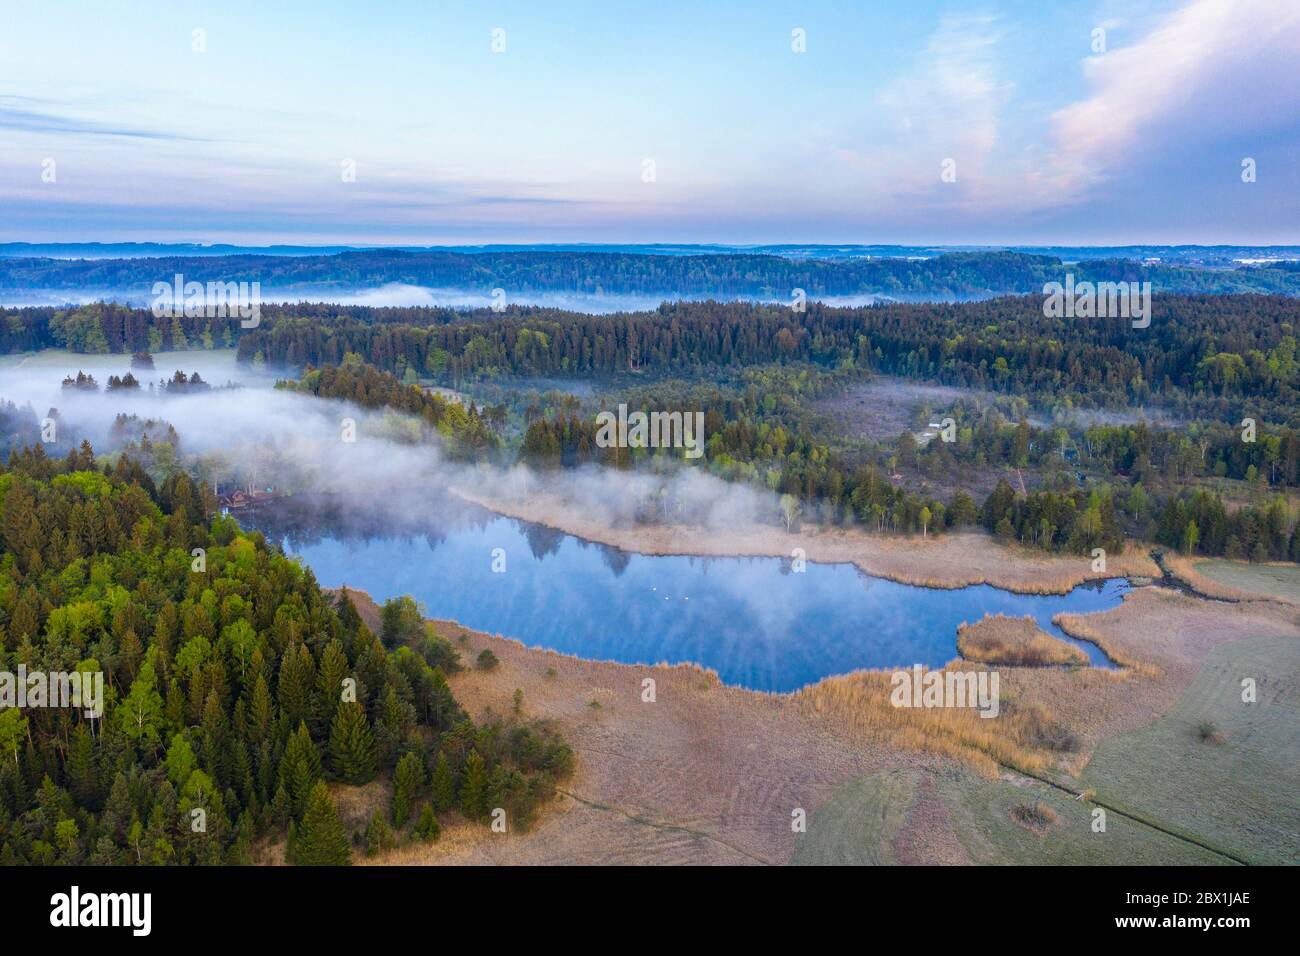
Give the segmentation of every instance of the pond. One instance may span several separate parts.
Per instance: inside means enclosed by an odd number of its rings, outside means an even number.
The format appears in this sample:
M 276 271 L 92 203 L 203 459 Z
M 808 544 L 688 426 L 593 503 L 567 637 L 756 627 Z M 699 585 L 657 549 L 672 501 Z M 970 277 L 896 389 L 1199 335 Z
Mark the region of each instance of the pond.
M 1050 622 L 1057 612 L 1090 612 L 1116 607 L 1130 586 L 1123 578 L 1092 582 L 1062 596 L 1021 595 L 984 585 L 945 590 L 905 585 L 870 576 L 850 565 L 808 563 L 802 573 L 780 558 L 654 556 L 631 553 L 488 512 L 443 496 L 431 496 L 397 517 L 377 503 L 351 499 L 282 499 L 239 512 L 239 520 L 303 559 L 323 586 L 361 588 L 379 602 L 407 593 L 426 606 L 428 615 L 585 658 L 639 664 L 692 662 L 716 670 L 724 683 L 762 691 L 786 692 L 856 668 L 902 668 L 918 663 L 937 668 L 955 657 L 957 626 L 987 614 L 1032 615 L 1043 629 L 1084 649 L 1094 666 L 1112 666 L 1094 645 L 1068 638 Z

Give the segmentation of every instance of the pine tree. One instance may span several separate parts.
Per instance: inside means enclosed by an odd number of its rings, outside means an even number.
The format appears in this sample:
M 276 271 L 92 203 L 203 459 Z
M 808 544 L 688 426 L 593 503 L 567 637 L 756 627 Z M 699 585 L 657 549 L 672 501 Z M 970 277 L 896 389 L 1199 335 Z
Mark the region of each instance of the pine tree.
M 486 812 L 486 796 L 487 776 L 483 759 L 476 751 L 471 750 L 465 762 L 465 774 L 460 793 L 460 806 L 465 816 L 471 819 L 481 819 Z
M 424 842 L 434 842 L 440 837 L 440 826 L 431 804 L 425 804 L 415 828 L 415 835 Z
M 456 803 L 455 781 L 445 752 L 439 754 L 432 778 L 431 789 L 431 795 L 434 808 L 439 812 L 444 812 L 453 808 Z
M 407 753 L 398 762 L 395 770 L 392 800 L 392 815 L 394 825 L 400 828 L 404 826 L 409 818 L 417 795 L 424 782 L 424 764 L 420 756 L 414 753 Z
M 366 829 L 365 838 L 366 852 L 368 856 L 373 856 L 378 853 L 388 850 L 394 847 L 396 843 L 393 833 L 381 811 L 376 808 Z
M 343 703 L 339 707 L 332 724 L 329 742 L 329 752 L 332 771 L 339 779 L 352 784 L 363 784 L 373 779 L 376 771 L 376 750 L 374 737 L 364 712 L 358 703 Z
M 320 756 L 307 730 L 305 723 L 300 723 L 298 730 L 289 736 L 280 767 L 281 779 L 289 798 L 293 813 L 297 815 L 301 813 L 314 786 L 321 779 Z
M 348 840 L 327 787 L 323 781 L 318 781 L 310 793 L 301 824 L 295 828 L 292 846 L 293 863 L 300 866 L 331 866 L 350 865 L 351 860 Z

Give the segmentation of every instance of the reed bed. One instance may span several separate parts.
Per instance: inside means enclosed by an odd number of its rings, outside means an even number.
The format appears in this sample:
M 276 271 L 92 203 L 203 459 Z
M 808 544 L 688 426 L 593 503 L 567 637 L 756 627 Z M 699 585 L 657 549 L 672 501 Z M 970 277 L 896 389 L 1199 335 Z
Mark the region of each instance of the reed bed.
M 1052 620 L 1055 625 L 1072 637 L 1095 644 L 1114 662 L 1122 668 L 1145 677 L 1159 677 L 1162 673 L 1162 669 L 1153 664 L 1138 660 L 1122 650 L 1089 620 L 1089 616 L 1063 612 L 1055 615 Z
M 1007 682 L 1002 683 L 999 715 L 991 718 L 982 717 L 977 709 L 966 707 L 896 707 L 891 703 L 892 685 L 890 671 L 860 671 L 846 676 L 830 678 L 795 694 L 799 705 L 863 736 L 895 747 L 962 760 L 990 778 L 997 775 L 1000 764 L 1032 771 L 1048 771 L 1079 748 L 1078 739 L 1049 708 L 1008 693 Z M 966 662 L 953 662 L 941 670 L 969 670 Z
M 1069 644 L 1043 631 L 1032 616 L 1016 617 L 998 614 L 988 615 L 974 623 L 962 622 L 958 629 L 958 650 L 965 659 L 982 663 L 1037 667 L 1047 666 L 1086 665 L 1088 661 L 1087 655 L 1079 648 Z

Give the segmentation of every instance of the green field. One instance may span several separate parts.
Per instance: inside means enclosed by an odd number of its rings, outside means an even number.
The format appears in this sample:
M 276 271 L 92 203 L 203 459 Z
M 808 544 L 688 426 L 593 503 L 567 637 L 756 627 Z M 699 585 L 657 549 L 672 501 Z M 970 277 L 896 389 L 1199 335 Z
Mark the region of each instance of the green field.
M 1194 567 L 1197 572 L 1222 585 L 1239 590 L 1300 602 L 1300 565 L 1290 564 L 1252 564 L 1244 562 L 1216 559 L 1197 562 Z
M 876 773 L 858 779 L 839 788 L 828 803 L 819 808 L 809 821 L 808 832 L 800 837 L 791 863 L 797 865 L 884 865 L 897 863 L 891 841 L 904 822 L 914 799 L 919 773 L 900 770 Z
M 899 862 L 896 842 L 919 798 L 924 774 L 930 774 L 945 822 L 940 839 L 957 842 L 963 855 L 976 864 L 1223 864 L 1230 857 L 1258 864 L 1300 863 L 1300 637 L 1243 640 L 1220 648 L 1211 655 L 1170 713 L 1138 730 L 1104 741 L 1072 789 L 1095 791 L 1095 799 L 1109 807 L 1105 833 L 1092 832 L 1092 805 L 1063 791 L 1016 775 L 990 781 L 962 767 L 879 772 L 844 785 L 811 817 L 791 862 L 797 864 L 887 864 Z M 1056 813 L 1055 823 L 1034 830 L 1015 821 L 1014 810 L 1041 803 Z M 1241 680 L 1254 677 L 1258 690 L 1256 703 L 1242 703 Z
M 1251 862 L 1293 864 L 1300 859 L 1300 639 L 1243 640 L 1215 650 L 1171 712 L 1143 729 L 1103 742 L 1083 773 L 1083 786 L 1095 788 L 1097 797 Z M 1258 703 L 1246 704 L 1241 701 L 1241 680 L 1252 676 L 1258 684 Z M 1200 728 L 1203 723 L 1223 739 L 1203 741 Z
M 986 779 L 964 768 L 948 768 L 934 773 L 934 784 L 956 841 L 972 863 L 994 865 L 1022 864 L 1079 865 L 1222 864 L 1223 857 L 1111 812 L 1107 817 L 1105 833 L 1092 832 L 1092 806 L 1046 785 L 1023 779 Z M 843 786 L 810 820 L 808 833 L 800 839 L 791 862 L 797 865 L 834 864 L 888 864 L 898 862 L 893 843 L 914 801 L 923 770 L 873 774 Z M 1023 826 L 1012 817 L 1016 808 L 1046 804 L 1056 815 L 1057 821 L 1039 831 Z

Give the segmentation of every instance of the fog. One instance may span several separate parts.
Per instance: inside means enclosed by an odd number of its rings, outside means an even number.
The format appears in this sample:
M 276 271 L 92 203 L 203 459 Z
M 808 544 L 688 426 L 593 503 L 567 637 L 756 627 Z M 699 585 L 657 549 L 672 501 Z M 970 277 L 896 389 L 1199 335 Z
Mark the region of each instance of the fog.
M 435 288 L 398 283 L 373 287 L 312 286 L 308 285 L 261 289 L 261 304 L 274 304 L 327 301 L 334 304 L 379 307 L 442 307 L 462 309 L 489 308 L 499 301 L 506 305 L 538 306 L 594 314 L 655 310 L 662 302 L 715 300 L 719 301 L 784 302 L 789 300 L 745 295 L 682 295 L 674 291 L 635 294 L 568 291 L 517 291 L 506 289 L 502 300 L 493 299 L 492 289 Z M 83 290 L 0 290 L 0 307 L 61 306 L 110 301 L 138 308 L 150 307 L 154 298 L 150 290 L 102 288 Z M 887 296 L 865 294 L 809 296 L 810 300 L 843 307 L 868 305 L 894 300 Z
M 776 496 L 755 488 L 730 483 L 662 455 L 643 471 L 625 472 L 596 466 L 544 473 L 519 465 L 468 464 L 450 459 L 440 437 L 420 421 L 385 410 L 366 410 L 348 402 L 322 399 L 272 387 L 276 376 L 237 365 L 228 352 L 161 353 L 153 373 L 133 372 L 144 384 L 170 378 L 173 370 L 197 371 L 215 388 L 178 395 L 160 388 L 105 391 L 108 375 L 127 372 L 128 356 L 73 356 L 63 352 L 46 352 L 0 366 L 0 398 L 40 421 L 56 409 L 57 443 L 48 453 L 59 455 L 86 438 L 100 455 L 117 452 L 143 429 L 155 447 L 155 477 L 172 459 L 156 447 L 171 425 L 179 436 L 178 463 L 224 493 L 240 486 L 287 493 L 364 496 L 375 506 L 409 523 L 412 513 L 428 506 L 429 491 L 454 485 L 502 501 L 521 501 L 540 493 L 554 494 L 580 507 L 583 516 L 619 527 L 646 520 L 672 520 L 723 531 L 777 521 Z M 98 392 L 61 387 L 63 378 L 80 370 L 91 372 L 99 384 Z M 113 427 L 119 414 L 138 417 L 125 437 Z

